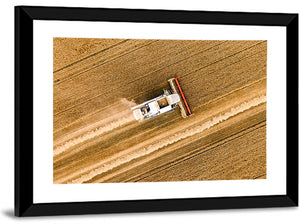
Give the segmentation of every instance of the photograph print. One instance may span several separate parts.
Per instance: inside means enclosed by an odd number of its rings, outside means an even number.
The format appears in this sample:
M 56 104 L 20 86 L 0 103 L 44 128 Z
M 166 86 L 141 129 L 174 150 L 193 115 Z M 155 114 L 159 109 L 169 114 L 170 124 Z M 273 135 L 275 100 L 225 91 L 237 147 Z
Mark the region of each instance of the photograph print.
M 191 40 L 157 39 L 76 38 L 53 37 L 53 184 L 64 184 L 151 182 L 233 180 L 266 179 L 266 110 L 267 56 L 267 40 Z

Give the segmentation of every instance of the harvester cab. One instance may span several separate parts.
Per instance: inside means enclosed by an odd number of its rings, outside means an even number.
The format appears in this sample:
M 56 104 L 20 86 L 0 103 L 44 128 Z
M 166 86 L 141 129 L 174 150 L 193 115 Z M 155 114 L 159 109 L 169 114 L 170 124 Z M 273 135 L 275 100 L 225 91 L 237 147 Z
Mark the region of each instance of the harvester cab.
M 171 88 L 170 90 L 163 90 L 163 94 L 153 99 L 147 101 L 141 104 L 131 108 L 133 112 L 135 119 L 140 122 L 158 116 L 158 115 L 174 111 L 176 107 L 180 107 L 182 117 L 185 118 L 192 115 L 191 111 L 189 107 L 186 99 L 184 95 L 181 87 L 179 83 L 178 78 L 173 78 L 168 80 Z

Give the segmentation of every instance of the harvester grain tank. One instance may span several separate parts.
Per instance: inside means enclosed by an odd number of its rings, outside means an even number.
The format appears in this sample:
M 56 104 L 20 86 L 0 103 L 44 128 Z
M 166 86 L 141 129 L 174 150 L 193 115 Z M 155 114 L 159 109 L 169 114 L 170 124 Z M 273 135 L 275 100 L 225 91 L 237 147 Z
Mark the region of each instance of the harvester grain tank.
M 134 116 L 137 121 L 142 121 L 150 119 L 162 114 L 167 113 L 174 111 L 179 106 L 181 113 L 181 117 L 185 118 L 192 115 L 191 111 L 179 82 L 178 78 L 172 78 L 168 80 L 171 89 L 167 90 L 163 90 L 163 94 L 157 97 L 129 109 L 133 111 Z

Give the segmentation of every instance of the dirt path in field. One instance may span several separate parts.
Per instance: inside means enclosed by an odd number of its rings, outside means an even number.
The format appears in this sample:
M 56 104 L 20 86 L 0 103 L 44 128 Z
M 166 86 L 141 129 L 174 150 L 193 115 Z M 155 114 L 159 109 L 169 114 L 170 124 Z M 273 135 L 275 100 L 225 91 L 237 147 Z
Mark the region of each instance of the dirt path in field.
M 266 41 L 183 41 L 151 40 L 101 40 L 91 40 L 91 48 L 87 47 L 88 40 L 57 38 L 54 42 L 54 68 L 54 126 L 53 177 L 54 183 L 128 182 L 137 181 L 168 181 L 222 179 L 245 179 L 266 178 L 266 141 L 265 137 L 266 121 Z M 136 122 L 129 108 L 161 94 L 163 88 L 169 88 L 167 80 L 172 77 L 178 77 L 194 115 L 183 120 L 178 109 L 172 113 L 160 116 L 154 119 L 140 123 Z M 68 50 L 70 44 L 64 47 L 65 41 L 71 41 L 80 54 L 73 56 L 68 53 L 69 57 L 64 61 L 56 55 Z

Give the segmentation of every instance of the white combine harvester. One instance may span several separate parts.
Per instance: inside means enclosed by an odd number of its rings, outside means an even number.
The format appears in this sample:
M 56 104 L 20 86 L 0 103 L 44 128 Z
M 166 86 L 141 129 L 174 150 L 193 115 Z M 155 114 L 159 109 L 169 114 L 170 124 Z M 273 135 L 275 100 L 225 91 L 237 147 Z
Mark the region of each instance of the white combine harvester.
M 185 118 L 192 115 L 191 111 L 188 105 L 180 85 L 179 84 L 178 78 L 173 78 L 168 80 L 169 84 L 170 84 L 171 90 L 163 90 L 163 94 L 155 98 L 145 102 L 141 104 L 131 108 L 133 112 L 135 119 L 140 122 L 145 120 L 150 119 L 161 114 L 162 114 L 174 111 L 177 106 L 180 108 L 182 117 Z M 179 90 L 179 95 L 178 93 Z

